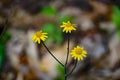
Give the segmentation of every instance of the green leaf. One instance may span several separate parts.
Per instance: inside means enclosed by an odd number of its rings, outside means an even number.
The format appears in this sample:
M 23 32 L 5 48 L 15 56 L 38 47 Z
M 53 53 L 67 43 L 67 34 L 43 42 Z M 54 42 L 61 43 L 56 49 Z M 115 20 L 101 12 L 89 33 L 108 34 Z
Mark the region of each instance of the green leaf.
M 57 66 L 57 70 L 60 75 L 64 75 L 64 70 L 63 65 L 62 67 L 59 63 Z
M 120 30 L 116 33 L 118 33 L 118 37 L 120 40 Z
M 63 40 L 62 33 L 62 31 L 56 27 L 56 25 L 52 23 L 49 23 L 45 24 L 42 28 L 43 31 L 48 33 L 48 37 L 47 42 L 52 43 L 52 42 L 56 42 L 57 44 L 61 44 Z
M 120 27 L 120 11 L 118 7 L 117 6 L 113 6 L 113 7 L 112 11 L 113 9 L 112 14 L 112 20 L 114 24 L 118 27 Z
M 64 80 L 64 73 L 65 75 L 64 68 L 59 64 L 58 63 L 56 67 L 58 72 L 58 73 L 60 77 L 59 76 L 60 79 L 58 80 Z
M 56 30 L 55 34 L 57 35 L 54 35 L 54 36 L 56 43 L 61 44 L 63 41 L 62 35 L 62 31 L 59 29 L 57 30 Z
M 57 12 L 58 11 L 50 6 L 45 6 L 42 10 L 41 12 L 43 15 L 52 16 L 56 14 Z
M 113 6 L 113 7 L 112 11 L 113 9 L 112 14 L 112 20 L 115 25 L 117 27 L 118 33 L 117 31 L 118 35 L 118 36 L 120 40 L 120 10 L 117 6 Z
M 58 22 L 60 23 L 69 21 L 72 22 L 73 21 L 73 17 L 71 16 L 62 16 L 58 18 Z

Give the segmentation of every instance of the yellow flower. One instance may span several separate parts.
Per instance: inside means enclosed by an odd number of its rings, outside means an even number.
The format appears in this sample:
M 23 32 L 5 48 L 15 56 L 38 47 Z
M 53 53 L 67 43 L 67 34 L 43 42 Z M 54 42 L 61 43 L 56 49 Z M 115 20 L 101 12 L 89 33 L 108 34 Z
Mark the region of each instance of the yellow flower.
M 84 57 L 86 57 L 87 53 L 88 52 L 79 46 L 78 46 L 76 47 L 72 50 L 71 51 L 70 55 L 71 53 L 71 55 L 74 59 L 80 61 L 78 60 L 83 60 Z
M 45 41 L 48 36 L 47 35 L 46 37 L 47 33 L 43 33 L 41 29 L 40 31 L 38 31 L 34 34 L 32 35 L 32 39 L 34 42 L 38 42 L 39 45 L 42 39 L 43 42 L 44 41 Z
M 72 32 L 70 31 L 76 30 L 75 26 L 76 28 L 76 24 L 71 24 L 70 21 L 66 21 L 68 22 L 63 22 L 61 26 L 59 27 L 63 28 L 63 32 L 70 33 Z

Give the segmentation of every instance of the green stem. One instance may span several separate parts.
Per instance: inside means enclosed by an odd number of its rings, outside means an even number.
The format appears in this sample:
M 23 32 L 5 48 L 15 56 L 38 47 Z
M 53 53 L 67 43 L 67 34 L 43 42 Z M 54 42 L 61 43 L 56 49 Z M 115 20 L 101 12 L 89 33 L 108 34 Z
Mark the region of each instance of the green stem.
M 75 64 L 73 68 L 66 76 L 68 76 L 72 74 L 75 69 L 77 65 L 77 60 L 75 60 Z
M 62 64 L 60 65 L 64 67 L 64 65 L 53 55 L 44 43 L 42 40 L 41 42 L 46 49 L 56 61 L 60 64 Z
M 65 80 L 67 80 L 67 75 L 66 77 L 67 71 L 67 66 L 69 54 L 69 46 L 70 38 L 68 33 L 67 36 L 68 40 L 67 51 L 67 56 L 65 64 Z

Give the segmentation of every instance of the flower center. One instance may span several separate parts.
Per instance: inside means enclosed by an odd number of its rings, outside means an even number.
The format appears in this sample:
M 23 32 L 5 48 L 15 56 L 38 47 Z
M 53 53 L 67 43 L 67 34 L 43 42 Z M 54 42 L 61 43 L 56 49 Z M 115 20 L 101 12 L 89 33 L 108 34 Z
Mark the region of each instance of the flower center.
M 71 24 L 69 23 L 65 26 L 70 27 L 71 27 Z
M 82 53 L 82 49 L 76 49 L 76 54 L 79 55 Z
M 36 31 L 36 36 L 39 37 L 42 35 L 40 31 L 38 31 L 37 33 Z

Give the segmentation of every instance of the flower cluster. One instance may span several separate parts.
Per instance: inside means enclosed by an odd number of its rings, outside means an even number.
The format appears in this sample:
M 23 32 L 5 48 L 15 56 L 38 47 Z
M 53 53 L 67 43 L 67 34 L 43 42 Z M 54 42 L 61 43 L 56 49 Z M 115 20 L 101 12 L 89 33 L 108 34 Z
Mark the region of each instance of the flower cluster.
M 86 57 L 87 53 L 87 51 L 82 48 L 83 47 L 78 46 L 76 47 L 72 50 L 71 49 L 71 53 L 70 53 L 73 58 L 74 59 L 79 61 L 84 59 Z M 47 33 L 44 32 L 43 33 L 41 29 L 40 31 L 38 31 L 34 34 L 32 36 L 32 40 L 37 43 L 40 44 L 41 41 L 45 41 L 46 39 L 47 37 L 48 39 Z M 64 29 L 62 31 L 66 33 L 71 33 L 71 32 L 76 30 L 76 24 L 73 24 L 69 21 L 65 22 L 64 21 L 60 27 L 60 28 Z

